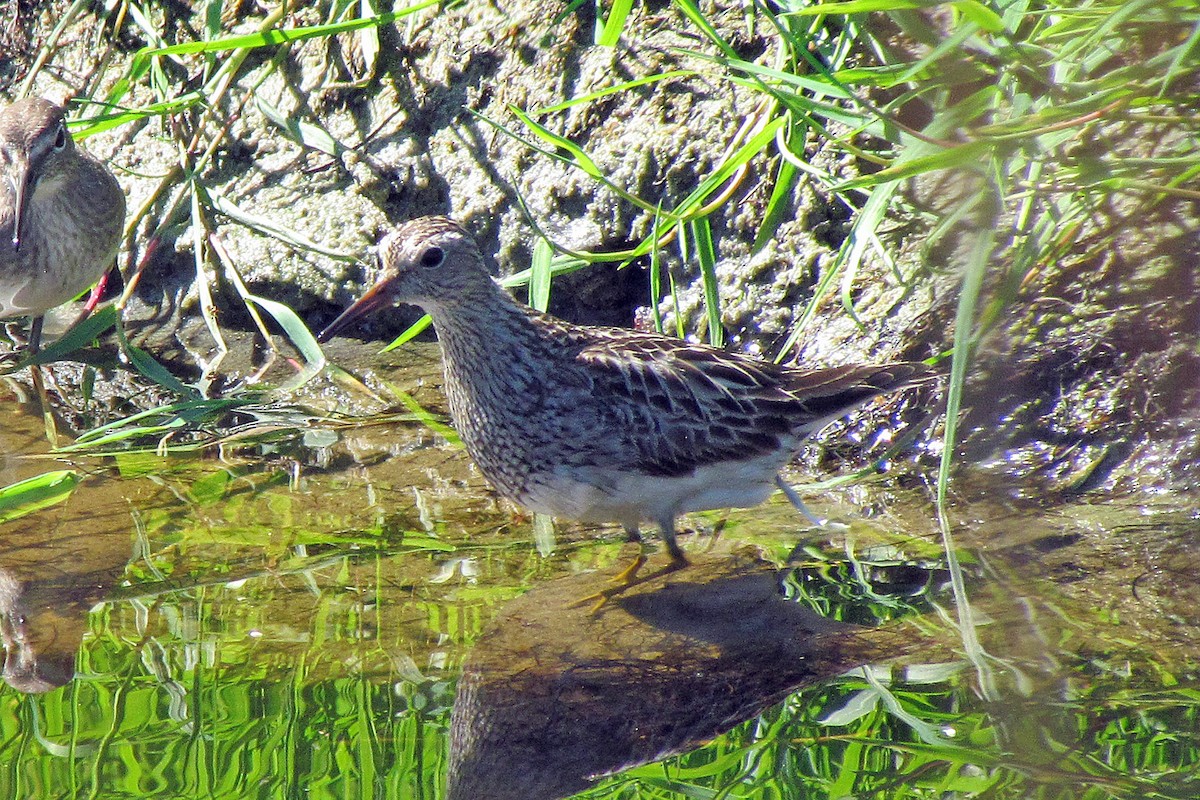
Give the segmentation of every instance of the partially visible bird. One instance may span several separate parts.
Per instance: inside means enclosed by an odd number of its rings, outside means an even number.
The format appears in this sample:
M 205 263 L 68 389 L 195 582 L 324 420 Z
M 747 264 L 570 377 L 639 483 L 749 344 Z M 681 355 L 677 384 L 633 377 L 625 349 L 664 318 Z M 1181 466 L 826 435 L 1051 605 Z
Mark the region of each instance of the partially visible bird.
M 918 362 L 811 369 L 790 368 L 658 334 L 569 324 L 519 303 L 492 279 L 476 242 L 462 226 L 445 217 L 425 217 L 406 223 L 381 242 L 382 277 L 319 335 L 323 342 L 363 315 L 399 303 L 414 303 L 430 314 L 444 355 L 445 383 L 451 417 L 471 457 L 500 494 L 534 511 L 575 520 L 622 523 L 631 540 L 638 540 L 642 521 L 655 521 L 675 567 L 687 562 L 676 540 L 675 519 L 684 512 L 758 505 L 779 487 L 803 511 L 798 497 L 779 475 L 806 437 L 876 395 L 928 380 L 934 371 Z
M 44 313 L 72 299 L 104 277 L 118 249 L 125 219 L 125 196 L 110 170 L 75 144 L 66 128 L 63 108 L 41 98 L 28 98 L 13 103 L 0 111 L 0 319 L 33 317 L 28 346 L 35 353 L 39 346 Z

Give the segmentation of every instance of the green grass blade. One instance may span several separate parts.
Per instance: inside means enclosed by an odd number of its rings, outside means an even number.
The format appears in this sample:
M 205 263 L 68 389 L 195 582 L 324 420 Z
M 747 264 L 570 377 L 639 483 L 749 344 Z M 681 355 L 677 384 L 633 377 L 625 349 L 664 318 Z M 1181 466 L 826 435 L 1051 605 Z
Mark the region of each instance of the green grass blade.
M 799 170 L 790 160 L 782 159 L 772 189 L 772 193 L 764 210 L 759 230 L 752 245 L 752 253 L 759 253 L 768 242 L 772 240 L 788 209 L 788 204 L 797 181 Z
M 656 213 L 653 219 L 653 226 L 651 234 L 650 264 L 649 271 L 649 284 L 650 292 L 649 305 L 655 332 L 663 333 L 662 315 L 659 304 L 662 296 L 661 275 L 662 266 L 659 230 L 661 215 Z
M 147 352 L 129 342 L 123 330 L 118 326 L 117 331 L 119 345 L 122 352 L 134 368 L 145 377 L 158 385 L 183 397 L 194 398 L 199 394 L 194 389 L 185 385 L 180 381 Z
M 693 0 L 675 0 L 675 4 L 690 21 L 699 29 L 730 58 L 738 58 L 738 52 L 722 38 Z
M 549 303 L 552 278 L 552 265 L 553 251 L 549 242 L 541 237 L 535 242 L 529 277 L 529 305 L 543 312 L 547 311 Z
M 707 218 L 700 218 L 689 223 L 689 232 L 695 246 L 701 274 L 706 311 L 709 343 L 715 347 L 722 347 L 724 343 L 724 334 L 720 311 L 721 307 L 719 289 L 716 272 L 716 253 L 711 231 L 711 226 Z
M 202 189 L 201 194 L 212 209 L 242 224 L 255 229 L 267 235 L 280 240 L 293 247 L 318 253 L 342 261 L 357 261 L 356 256 L 324 247 L 300 233 L 280 224 L 268 217 L 248 212 L 226 197 L 211 189 Z
M 552 132 L 532 119 L 529 114 L 510 104 L 509 110 L 522 121 L 541 139 L 550 145 L 550 149 L 539 146 L 483 114 L 468 109 L 472 115 L 533 150 L 554 159 L 573 166 L 583 171 L 602 185 L 615 193 L 622 199 L 646 211 L 653 211 L 654 207 L 609 180 L 585 151 L 568 139 Z
M 672 215 L 678 218 L 684 218 L 693 213 L 743 165 L 755 156 L 764 151 L 773 140 L 777 130 L 788 121 L 783 115 L 773 119 L 748 141 L 744 144 L 712 173 L 678 205 Z
M 399 347 L 413 339 L 425 330 L 433 322 L 427 313 L 415 322 L 395 339 L 380 351 L 380 353 L 386 353 Z
M 633 0 L 613 0 L 612 8 L 596 39 L 596 44 L 605 47 L 612 47 L 617 44 L 624 29 L 629 14 L 633 5 Z
M 0 523 L 8 522 L 61 502 L 67 499 L 81 480 L 74 470 L 60 470 L 45 473 L 0 488 Z
M 591 158 L 584 150 L 569 139 L 554 133 L 544 126 L 534 121 L 531 117 L 516 106 L 510 106 L 509 110 L 523 122 L 539 137 L 557 150 L 565 151 L 568 155 L 566 158 L 559 154 L 558 158 L 573 164 L 590 176 L 597 179 L 605 179 L 604 174 Z
M 22 359 L 14 368 L 21 368 L 32 365 L 42 365 L 65 359 L 69 355 L 88 346 L 101 335 L 117 325 L 120 316 L 114 306 L 108 305 L 98 309 L 78 324 L 66 331 L 64 335 L 29 358 Z
M 952 4 L 965 18 L 980 28 L 990 33 L 999 33 L 1005 31 L 1005 25 L 999 14 L 976 0 L 959 0 Z
M 323 37 L 330 37 L 337 34 L 369 27 L 377 27 L 389 24 L 423 9 L 437 5 L 441 0 L 426 0 L 398 11 L 323 25 L 301 27 L 292 29 L 275 29 L 249 34 L 233 36 L 211 41 L 193 41 L 167 46 L 145 48 L 136 54 L 134 63 L 164 56 L 220 53 L 234 50 L 259 48 Z
M 893 183 L 876 187 L 857 216 L 849 236 L 842 246 L 834 262 L 824 273 L 814 290 L 813 295 L 794 324 L 790 333 L 776 355 L 776 361 L 781 362 L 801 340 L 809 322 L 815 317 L 818 308 L 846 270 L 856 270 L 871 238 L 867 233 L 877 230 L 886 217 L 886 213 L 898 184 Z
M 994 200 L 997 209 L 1003 198 L 984 192 L 977 205 L 982 223 L 976 226 L 977 236 L 965 270 L 956 312 L 950 377 L 947 384 L 947 403 L 944 427 L 944 440 L 936 487 L 936 508 L 943 541 L 943 549 L 950 575 L 964 651 L 980 673 L 981 689 L 987 693 L 989 669 L 979 640 L 950 522 L 949 486 L 956 457 L 959 417 L 962 410 L 966 375 L 974 350 L 977 318 L 981 295 L 995 243 L 995 212 L 986 220 L 984 204 Z M 993 184 L 990 188 L 999 195 L 999 187 Z
M 185 423 L 192 424 L 207 417 L 216 417 L 228 410 L 250 402 L 249 397 L 235 398 L 196 399 L 148 409 L 98 427 L 80 434 L 73 444 L 60 448 L 55 452 L 63 452 L 80 449 L 93 445 L 113 433 L 126 428 L 157 428 L 174 427 L 169 423 L 157 423 L 151 424 L 147 421 L 178 418 Z
M 902 180 L 928 172 L 977 165 L 983 161 L 994 146 L 990 141 L 975 141 L 954 147 L 941 150 L 926 156 L 905 159 L 877 172 L 837 184 L 833 189 L 837 191 L 849 191 Z
M 198 91 L 183 93 L 166 100 L 145 105 L 135 109 L 117 109 L 112 100 L 96 104 L 108 109 L 102 113 L 68 122 L 74 138 L 81 140 L 94 134 L 146 119 L 183 112 L 201 103 L 204 95 Z
M 332 157 L 339 157 L 347 149 L 325 129 L 312 123 L 292 118 L 288 116 L 260 96 L 255 96 L 255 105 L 269 119 L 281 128 L 288 138 L 303 146 L 323 153 Z
M 935 7 L 950 4 L 944 0 L 844 0 L 840 2 L 836 1 L 830 2 L 824 2 L 808 7 L 792 9 L 789 13 L 799 16 L 816 15 L 843 15 L 882 12 L 890 12 L 909 9 L 918 9 Z
M 602 97 L 652 83 L 666 81 L 674 78 L 691 76 L 697 74 L 695 70 L 685 69 L 679 69 L 645 76 L 601 89 L 563 102 L 530 111 L 529 114 L 538 116 L 552 113 L 592 102 Z
M 807 92 L 811 98 L 826 98 L 832 100 L 848 100 L 853 96 L 845 87 L 828 81 L 819 76 L 801 75 L 779 69 L 769 67 L 735 58 L 724 58 L 689 50 L 678 51 L 718 65 L 726 69 L 758 77 L 771 84 L 791 87 L 799 91 Z M 835 111 L 838 107 L 831 105 L 821 105 L 820 110 Z M 750 84 L 750 88 L 755 88 L 758 84 Z
M 246 300 L 255 304 L 273 317 L 305 360 L 305 367 L 288 384 L 292 388 L 302 385 L 319 373 L 324 368 L 326 361 L 324 354 L 319 344 L 307 326 L 293 310 L 285 304 L 255 295 L 248 295 Z
M 454 447 L 462 448 L 463 444 L 457 432 L 438 417 L 426 409 L 414 398 L 409 393 L 402 390 L 390 382 L 385 382 L 386 386 L 415 417 L 419 421 L 432 431 L 443 438 Z

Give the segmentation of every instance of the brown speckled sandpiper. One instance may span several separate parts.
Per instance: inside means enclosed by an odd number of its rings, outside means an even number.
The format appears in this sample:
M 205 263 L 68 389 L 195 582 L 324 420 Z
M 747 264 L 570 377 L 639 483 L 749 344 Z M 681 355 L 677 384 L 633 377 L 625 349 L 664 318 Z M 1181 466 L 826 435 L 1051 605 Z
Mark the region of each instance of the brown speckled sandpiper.
M 14 102 L 0 112 L 0 319 L 33 316 L 29 345 L 32 352 L 38 349 L 43 313 L 78 295 L 104 276 L 117 251 L 125 220 L 125 197 L 116 179 L 103 164 L 76 146 L 66 128 L 62 107 L 37 97 Z
M 569 324 L 519 303 L 491 278 L 474 238 L 458 224 L 444 217 L 424 217 L 405 224 L 381 242 L 382 278 L 320 334 L 322 342 L 364 314 L 399 303 L 416 304 L 430 314 L 444 355 L 445 385 L 452 419 L 472 459 L 501 494 L 534 511 L 584 521 L 621 523 L 633 540 L 642 521 L 655 521 L 675 567 L 687 563 L 675 537 L 675 518 L 684 512 L 758 505 L 779 487 L 798 505 L 799 499 L 779 474 L 806 437 L 875 395 L 927 380 L 933 373 L 925 364 L 911 362 L 805 370 L 786 367 L 657 334 Z

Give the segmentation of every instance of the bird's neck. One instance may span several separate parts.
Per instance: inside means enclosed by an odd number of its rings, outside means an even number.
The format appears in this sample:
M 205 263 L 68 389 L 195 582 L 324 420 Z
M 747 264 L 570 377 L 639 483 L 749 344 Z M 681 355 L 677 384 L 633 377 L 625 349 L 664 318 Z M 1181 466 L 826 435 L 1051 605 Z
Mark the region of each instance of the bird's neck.
M 498 286 L 493 284 L 494 292 L 472 298 L 469 303 L 458 297 L 452 302 L 427 307 L 438 335 L 443 353 L 447 392 L 450 396 L 452 413 L 457 417 L 459 408 L 484 401 L 491 406 L 502 406 L 518 410 L 541 394 L 540 377 L 554 359 L 553 347 L 538 328 L 539 313 L 514 299 Z
M 507 361 L 532 355 L 528 350 L 537 347 L 539 341 L 534 319 L 537 313 L 511 296 L 496 283 L 489 280 L 487 286 L 473 287 L 469 294 L 465 292 L 450 300 L 426 305 L 448 361 L 469 357 L 477 364 L 481 358 L 485 361 Z

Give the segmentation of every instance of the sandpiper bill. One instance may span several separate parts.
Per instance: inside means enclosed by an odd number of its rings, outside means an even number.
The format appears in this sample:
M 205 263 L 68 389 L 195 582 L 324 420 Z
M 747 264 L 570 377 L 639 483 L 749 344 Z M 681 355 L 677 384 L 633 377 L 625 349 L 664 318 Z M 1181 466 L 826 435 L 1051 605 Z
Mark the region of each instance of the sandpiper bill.
M 491 278 L 477 243 L 462 226 L 445 217 L 424 217 L 405 224 L 380 242 L 382 277 L 319 335 L 322 341 L 369 312 L 401 303 L 420 305 L 431 317 L 444 355 L 445 385 L 452 419 L 471 457 L 500 494 L 536 512 L 583 521 L 621 523 L 632 540 L 640 540 L 639 525 L 654 521 L 675 567 L 687 562 L 676 540 L 675 519 L 685 512 L 758 505 L 778 488 L 803 507 L 779 474 L 806 437 L 873 396 L 929 379 L 933 372 L 924 364 L 912 362 L 806 370 L 790 368 L 657 334 L 569 324 L 519 303 Z
M 0 320 L 33 316 L 29 339 L 30 351 L 38 350 L 44 312 L 73 299 L 104 276 L 118 249 L 125 219 L 125 197 L 118 182 L 103 164 L 76 146 L 66 128 L 62 107 L 37 97 L 17 101 L 0 111 Z

